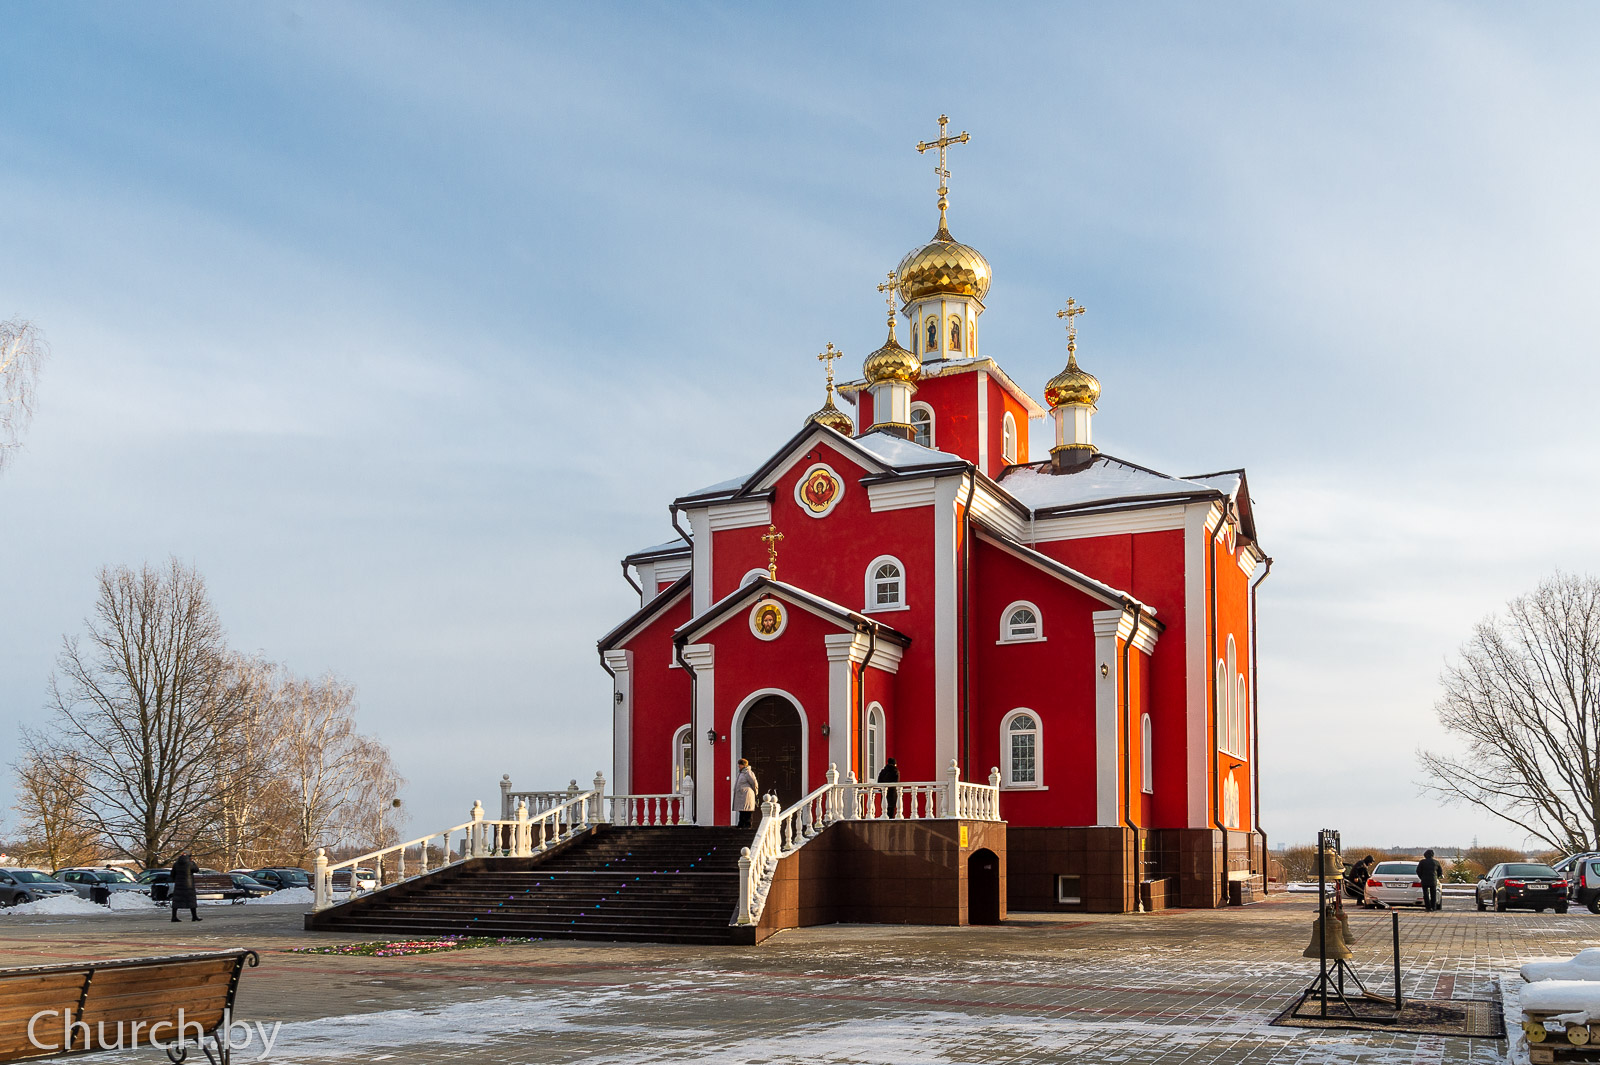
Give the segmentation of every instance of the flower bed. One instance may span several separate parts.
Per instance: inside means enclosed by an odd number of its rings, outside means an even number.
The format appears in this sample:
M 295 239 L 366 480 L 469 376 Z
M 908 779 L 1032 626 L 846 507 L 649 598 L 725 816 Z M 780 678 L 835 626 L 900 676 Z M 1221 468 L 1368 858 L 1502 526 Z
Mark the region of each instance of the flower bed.
M 539 940 L 514 937 L 499 938 L 447 936 L 438 938 L 401 941 L 382 941 L 295 948 L 286 951 L 292 953 L 378 957 L 407 956 L 478 948 L 499 945 L 531 943 Z

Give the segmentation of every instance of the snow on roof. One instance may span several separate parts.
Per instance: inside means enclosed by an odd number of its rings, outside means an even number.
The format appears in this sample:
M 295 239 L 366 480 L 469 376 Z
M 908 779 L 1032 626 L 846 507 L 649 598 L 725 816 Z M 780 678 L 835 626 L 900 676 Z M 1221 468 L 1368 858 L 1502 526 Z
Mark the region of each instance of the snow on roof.
M 1231 498 L 1237 493 L 1242 483 L 1242 471 L 1225 471 L 1219 473 L 1190 476 L 1184 479 L 1200 484 L 1215 488 Z
M 1013 467 L 1006 471 L 1000 481 L 1003 488 L 1033 511 L 1085 506 L 1115 501 L 1203 495 L 1225 489 L 1220 485 L 1164 475 L 1101 453 L 1079 472 L 1058 475 L 1050 473 L 1047 464 Z
M 722 481 L 686 494 L 683 498 L 691 498 L 731 493 L 743 486 L 749 478 L 749 474 Z
M 628 560 L 661 555 L 683 554 L 691 551 L 691 545 L 679 537 L 667 542 L 637 550 L 624 557 Z
M 962 465 L 967 461 L 958 455 L 933 449 L 882 431 L 869 433 L 853 440 L 855 444 L 888 466 L 900 469 L 947 465 Z

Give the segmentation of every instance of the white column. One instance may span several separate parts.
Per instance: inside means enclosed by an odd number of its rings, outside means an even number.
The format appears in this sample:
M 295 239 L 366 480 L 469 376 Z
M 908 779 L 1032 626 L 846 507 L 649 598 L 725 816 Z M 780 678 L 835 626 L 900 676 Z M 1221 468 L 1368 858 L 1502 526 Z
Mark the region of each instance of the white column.
M 699 509 L 687 512 L 693 544 L 692 551 L 692 615 L 697 617 L 712 605 L 712 532 L 708 509 Z
M 852 769 L 856 768 L 851 752 L 857 717 L 854 700 L 853 665 L 864 661 L 868 640 L 865 635 L 855 632 L 824 635 L 825 650 L 828 663 L 828 689 L 829 697 L 827 717 L 830 733 L 827 743 L 829 763 Z
M 694 671 L 695 710 L 692 724 L 695 755 L 694 773 L 696 796 L 695 823 L 704 825 L 729 824 L 727 812 L 715 809 L 716 801 L 714 747 L 706 737 L 707 731 L 715 728 L 714 670 L 714 646 L 709 644 L 694 644 L 683 647 L 683 658 Z
M 604 653 L 604 662 L 615 674 L 613 701 L 613 786 L 615 794 L 631 794 L 631 729 L 632 709 L 631 670 L 632 652 L 624 650 L 609 650 Z
M 934 575 L 935 622 L 934 645 L 934 764 L 927 769 L 934 774 L 959 756 L 960 709 L 959 660 L 957 613 L 958 556 L 956 538 L 958 521 L 956 507 L 958 498 L 964 501 L 965 476 L 937 479 L 933 512 L 934 528 Z M 908 587 L 908 598 L 918 594 L 914 587 Z
M 981 370 L 974 375 L 977 383 L 977 418 L 979 469 L 986 475 L 993 476 L 989 463 L 989 420 L 988 416 L 989 378 L 988 372 Z
M 1095 683 L 1096 825 L 1113 828 L 1119 824 L 1119 789 L 1121 781 L 1119 694 L 1121 690 L 1121 663 L 1117 645 L 1119 637 L 1126 638 L 1131 632 L 1131 620 L 1122 608 L 1095 612 L 1092 616 L 1095 636 L 1095 660 L 1093 664 Z M 1101 675 L 1101 665 L 1106 667 L 1105 675 Z

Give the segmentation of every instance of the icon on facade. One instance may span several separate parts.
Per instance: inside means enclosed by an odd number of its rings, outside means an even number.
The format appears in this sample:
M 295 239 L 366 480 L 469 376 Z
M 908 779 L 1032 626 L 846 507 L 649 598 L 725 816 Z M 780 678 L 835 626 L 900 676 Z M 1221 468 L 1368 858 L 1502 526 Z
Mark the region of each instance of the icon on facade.
M 796 486 L 796 498 L 801 507 L 814 517 L 822 517 L 830 511 L 843 494 L 843 485 L 837 474 L 826 465 L 818 464 L 810 468 Z
M 762 640 L 774 640 L 781 634 L 786 624 L 786 614 L 780 603 L 770 600 L 764 600 L 753 608 L 750 615 L 750 626 L 753 634 Z

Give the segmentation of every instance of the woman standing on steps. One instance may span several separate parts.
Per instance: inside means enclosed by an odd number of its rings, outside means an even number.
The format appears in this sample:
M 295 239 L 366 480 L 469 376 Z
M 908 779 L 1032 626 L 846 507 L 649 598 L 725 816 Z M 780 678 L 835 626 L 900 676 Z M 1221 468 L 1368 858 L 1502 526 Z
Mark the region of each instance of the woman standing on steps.
M 732 809 L 738 816 L 738 828 L 750 828 L 753 814 L 757 807 L 758 782 L 748 760 L 741 757 L 738 763 L 738 773 L 734 782 L 732 797 Z

